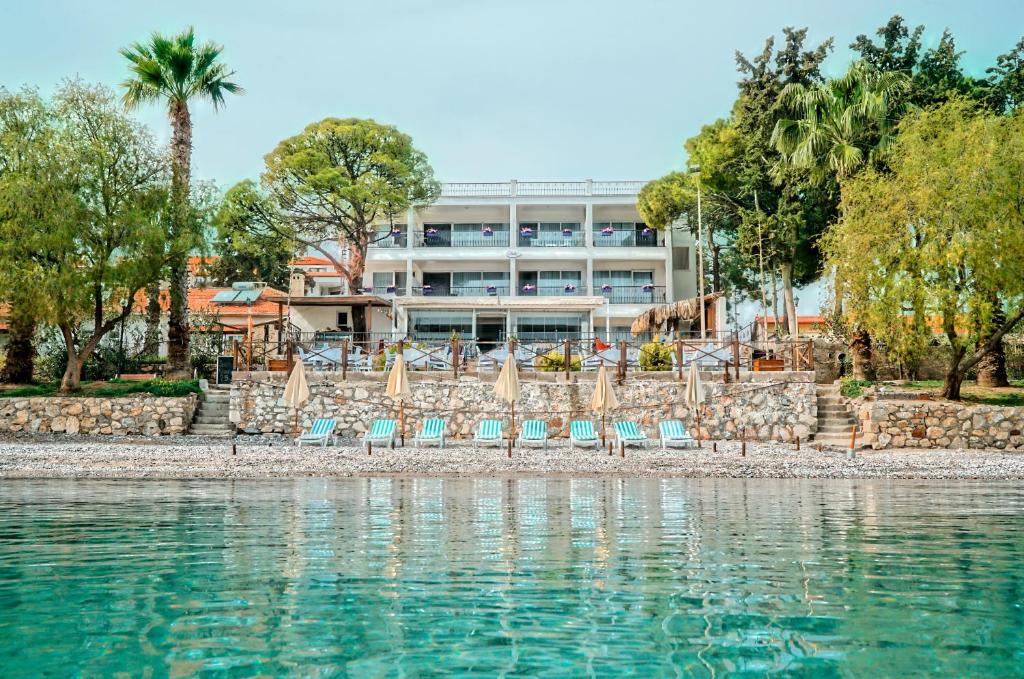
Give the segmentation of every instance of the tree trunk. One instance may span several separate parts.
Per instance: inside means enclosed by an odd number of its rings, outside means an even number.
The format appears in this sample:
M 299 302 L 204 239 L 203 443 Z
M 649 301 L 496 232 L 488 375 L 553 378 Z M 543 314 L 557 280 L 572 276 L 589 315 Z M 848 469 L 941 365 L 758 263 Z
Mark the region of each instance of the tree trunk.
M 1005 348 L 1001 337 L 994 345 L 991 351 L 983 356 L 977 364 L 977 382 L 979 386 L 990 387 L 1008 387 L 1009 383 L 1006 368 Z M 992 334 L 1006 323 L 1006 315 L 997 299 L 993 315 L 987 327 L 980 333 L 978 345 L 981 346 L 987 343 Z
M 74 350 L 73 347 L 67 350 L 67 365 L 61 381 L 60 392 L 65 393 L 76 391 L 80 388 L 80 382 L 82 369 L 84 361 Z
M 876 378 L 872 360 L 872 345 L 870 333 L 863 329 L 857 329 L 852 334 L 849 346 L 853 365 L 853 378 L 857 380 L 872 381 Z
M 31 382 L 33 377 L 35 350 L 33 343 L 36 329 L 36 321 L 24 307 L 16 302 L 10 308 L 9 336 L 5 359 L 0 375 L 0 382 L 22 384 Z
M 171 105 L 172 138 L 171 142 L 172 162 L 172 204 L 173 236 L 178 239 L 183 239 L 189 230 L 189 203 L 192 126 L 187 103 L 183 101 L 174 101 Z M 171 300 L 168 327 L 168 366 L 171 374 L 179 377 L 190 374 L 189 365 L 189 348 L 190 340 L 187 305 L 188 287 L 187 252 L 183 251 L 170 265 L 170 294 Z
M 951 354 L 944 379 L 943 389 L 941 393 L 942 397 L 951 400 L 959 401 L 961 398 L 961 386 L 963 381 L 964 375 L 961 369 L 961 364 L 965 354 L 965 349 L 955 345 L 952 349 Z
M 778 299 L 778 278 L 775 270 L 773 269 L 771 273 L 772 295 L 772 310 L 775 321 L 774 325 L 776 337 L 780 335 L 780 317 Z
M 160 294 L 160 285 L 158 280 L 146 288 L 147 303 L 146 310 L 146 325 L 142 350 L 142 354 L 148 356 L 158 356 L 160 352 L 160 332 L 161 310 L 159 298 Z
M 834 269 L 833 290 L 834 295 L 833 306 L 833 317 L 837 320 L 841 318 L 843 314 L 843 297 L 845 292 L 844 287 L 844 283 L 839 277 L 838 270 Z
M 791 337 L 797 337 L 798 327 L 798 318 L 796 310 L 792 278 L 792 273 L 793 267 L 791 262 L 785 262 L 780 265 L 780 271 L 782 280 L 784 301 L 784 305 L 788 331 Z
M 168 365 L 171 376 L 179 379 L 190 374 L 189 337 L 187 301 L 188 297 L 188 272 L 184 260 L 171 263 L 170 272 L 170 305 L 168 323 Z

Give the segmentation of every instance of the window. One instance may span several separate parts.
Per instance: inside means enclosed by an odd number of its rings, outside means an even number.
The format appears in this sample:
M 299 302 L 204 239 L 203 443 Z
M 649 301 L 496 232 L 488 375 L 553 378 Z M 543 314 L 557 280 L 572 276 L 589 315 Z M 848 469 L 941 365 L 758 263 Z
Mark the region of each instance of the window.
M 470 337 L 472 332 L 472 312 L 418 311 L 411 311 L 409 321 L 410 334 L 413 340 L 447 340 L 455 331 L 465 337 Z
M 349 331 L 351 329 L 349 323 L 349 312 L 345 311 L 337 312 L 337 322 L 336 327 L 341 330 Z
M 681 247 L 672 247 L 672 261 L 673 269 L 677 271 L 690 271 L 690 248 L 686 246 Z

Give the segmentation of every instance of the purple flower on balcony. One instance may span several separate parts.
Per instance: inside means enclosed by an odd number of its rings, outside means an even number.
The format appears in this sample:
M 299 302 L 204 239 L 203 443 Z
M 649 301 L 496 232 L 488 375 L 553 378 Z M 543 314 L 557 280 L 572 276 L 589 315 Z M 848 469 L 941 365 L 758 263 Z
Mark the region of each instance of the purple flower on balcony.
M 565 285 L 564 290 L 567 293 L 575 293 L 578 287 L 574 284 L 569 284 Z
M 522 227 L 520 231 L 521 236 L 526 236 L 528 237 L 532 235 L 533 231 L 531 227 Z
M 494 285 L 486 285 L 486 290 L 488 294 L 496 294 L 497 290 L 496 286 Z
M 602 292 L 608 293 L 613 291 L 613 286 L 609 284 L 603 284 L 601 287 Z
M 523 292 L 531 292 L 536 290 L 536 286 L 532 284 L 528 283 L 524 285 L 521 288 Z
M 481 234 L 486 237 L 492 237 L 494 232 L 492 227 L 488 226 L 484 226 L 481 231 Z
M 386 292 L 391 294 L 395 293 L 397 289 L 395 285 L 390 285 L 386 287 Z
M 362 292 L 368 294 L 373 293 L 374 290 L 372 286 L 365 286 L 362 288 Z
M 435 228 L 429 228 L 425 230 L 425 234 L 427 238 L 432 238 L 437 236 L 439 231 Z
M 572 237 L 573 235 L 573 230 L 569 228 L 564 228 L 562 231 L 562 235 L 565 237 Z
M 428 284 L 424 284 L 422 287 L 422 291 L 424 295 L 427 295 L 432 293 L 432 285 Z
M 391 234 L 393 237 L 397 237 L 401 236 L 402 233 L 400 229 L 396 228 L 392 229 Z
M 642 236 L 647 237 L 653 235 L 654 231 L 651 227 L 646 227 L 642 229 L 641 234 Z
M 610 227 L 604 227 L 601 231 L 601 235 L 604 236 L 610 236 L 614 235 L 615 232 L 613 228 L 609 226 Z
M 652 293 L 654 290 L 654 285 L 652 284 L 644 284 L 642 287 L 642 291 L 646 293 Z

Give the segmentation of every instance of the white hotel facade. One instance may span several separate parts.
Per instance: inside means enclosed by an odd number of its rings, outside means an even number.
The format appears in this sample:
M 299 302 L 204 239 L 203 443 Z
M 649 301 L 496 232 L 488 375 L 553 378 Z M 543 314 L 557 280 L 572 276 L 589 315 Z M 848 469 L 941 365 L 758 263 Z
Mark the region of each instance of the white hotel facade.
M 453 333 L 485 343 L 500 342 L 513 335 L 522 341 L 560 339 L 594 335 L 608 340 L 627 339 L 632 319 L 652 306 L 696 295 L 692 236 L 681 230 L 656 231 L 643 223 L 635 204 L 644 181 L 512 182 L 443 184 L 440 198 L 430 206 L 408 211 L 403 221 L 381 225 L 367 253 L 363 293 L 382 300 L 369 315 L 371 333 L 396 333 L 414 340 L 448 339 Z M 293 299 L 292 320 L 306 331 L 348 330 L 351 307 L 325 307 L 326 297 L 345 294 L 339 279 L 326 271 L 306 271 L 304 299 Z

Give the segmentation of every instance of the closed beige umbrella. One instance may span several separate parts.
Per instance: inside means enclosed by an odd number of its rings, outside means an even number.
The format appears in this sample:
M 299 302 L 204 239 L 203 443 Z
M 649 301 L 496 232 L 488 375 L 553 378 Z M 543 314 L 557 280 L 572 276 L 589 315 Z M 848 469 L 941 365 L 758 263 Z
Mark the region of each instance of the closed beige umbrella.
M 701 407 L 705 401 L 705 393 L 696 361 L 692 361 L 690 365 L 685 394 L 685 403 L 690 407 L 695 409 L 697 429 L 697 438 L 698 447 L 700 447 L 701 434 L 700 413 Z
M 304 367 L 302 361 L 296 361 L 292 370 L 285 388 L 283 399 L 286 405 L 294 409 L 293 433 L 298 435 L 298 411 L 309 401 L 310 393 L 304 371 Z
M 513 351 L 510 351 L 494 385 L 494 392 L 497 397 L 509 403 L 511 407 L 511 416 L 510 441 L 515 439 L 515 404 L 521 397 L 521 389 L 519 380 L 518 369 Z
M 412 395 L 402 350 L 399 350 L 396 354 L 395 360 L 389 375 L 386 390 L 386 395 L 399 405 L 400 432 L 401 442 L 404 447 L 405 403 L 412 400 Z
M 619 403 L 612 386 L 611 380 L 603 364 L 599 368 L 593 397 L 591 403 L 591 410 L 601 414 L 601 419 L 602 443 L 606 438 L 606 413 L 619 407 Z

